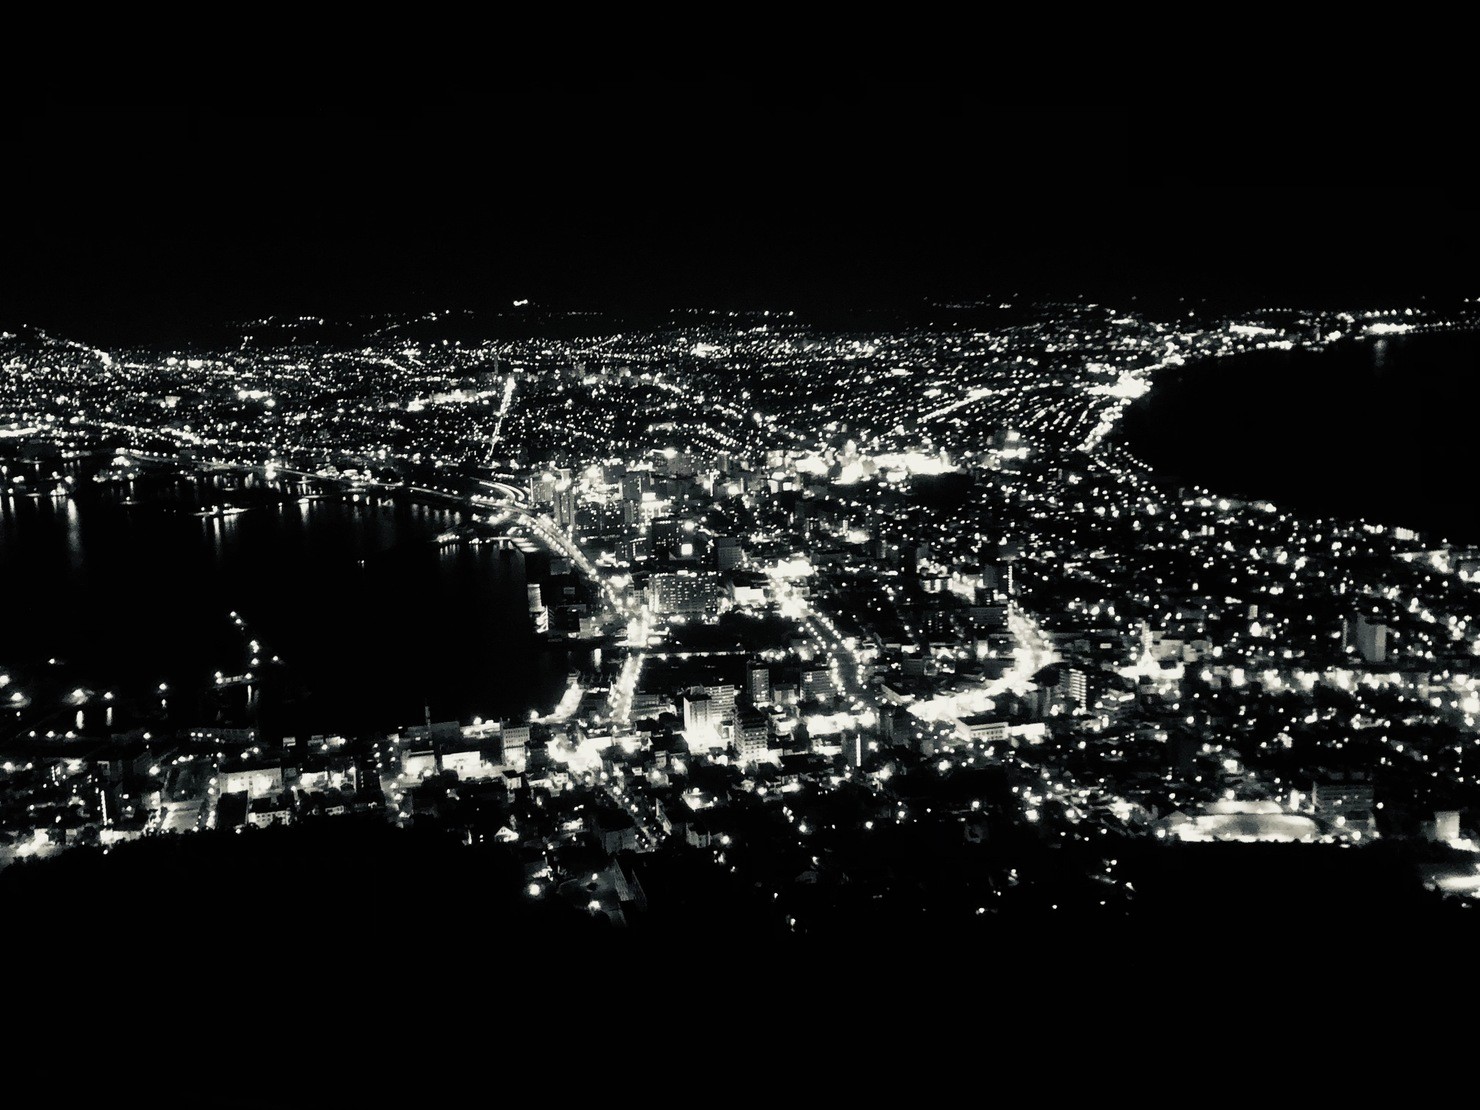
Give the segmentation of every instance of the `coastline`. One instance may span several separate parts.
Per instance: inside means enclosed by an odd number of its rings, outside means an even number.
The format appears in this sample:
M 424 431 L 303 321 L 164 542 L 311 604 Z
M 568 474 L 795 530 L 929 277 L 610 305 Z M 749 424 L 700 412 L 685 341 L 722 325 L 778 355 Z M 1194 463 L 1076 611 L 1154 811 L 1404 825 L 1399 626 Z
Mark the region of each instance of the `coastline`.
M 1412 529 L 1433 543 L 1480 543 L 1480 513 L 1474 509 L 1464 475 L 1462 425 L 1454 402 L 1469 372 L 1480 365 L 1480 331 L 1458 329 L 1444 332 L 1354 336 L 1326 346 L 1209 357 L 1159 371 L 1146 394 L 1129 405 L 1112 439 L 1147 464 L 1157 478 L 1174 486 L 1207 488 L 1220 495 L 1269 502 L 1308 515 Z

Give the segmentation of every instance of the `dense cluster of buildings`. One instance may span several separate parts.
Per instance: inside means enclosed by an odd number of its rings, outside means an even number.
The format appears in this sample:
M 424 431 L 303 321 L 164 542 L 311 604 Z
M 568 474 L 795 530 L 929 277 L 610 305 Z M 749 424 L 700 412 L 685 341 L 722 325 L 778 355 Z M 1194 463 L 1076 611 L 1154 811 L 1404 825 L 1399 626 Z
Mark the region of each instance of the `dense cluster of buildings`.
M 816 333 L 787 318 L 685 320 L 662 332 L 465 345 L 431 339 L 427 321 L 319 337 L 312 321 L 257 322 L 231 357 L 97 352 L 37 336 L 4 337 L 0 416 L 18 464 L 4 473 L 8 496 L 66 477 L 50 468 L 61 453 L 106 448 L 114 467 L 163 458 L 457 501 L 472 528 L 514 532 L 553 551 L 552 572 L 586 584 L 555 601 L 530 585 L 530 612 L 541 631 L 605 644 L 606 669 L 554 712 L 530 721 L 425 722 L 388 735 L 293 739 L 202 727 L 164 738 L 94 731 L 36 735 L 18 707 L 0 780 L 3 859 L 128 837 L 363 815 L 443 826 L 472 843 L 504 843 L 519 859 L 530 898 L 558 897 L 617 922 L 649 913 L 685 858 L 796 931 L 904 900 L 964 918 L 1061 907 L 1127 913 L 1136 891 L 1121 862 L 1137 846 L 1266 841 L 1355 846 L 1406 837 L 1467 851 L 1476 793 L 1480 618 L 1470 587 L 1480 556 L 1372 522 L 1319 520 L 1159 480 L 1113 436 L 1118 416 L 1163 367 L 1273 345 L 1320 345 L 1366 333 L 1440 326 L 1419 314 L 1302 314 L 1280 309 L 1237 320 L 1160 323 L 1090 305 L 1005 306 L 987 323 L 868 335 Z M 1443 883 L 1462 894 L 1480 868 L 1448 860 Z M 0 698 L 28 699 L 0 671 Z

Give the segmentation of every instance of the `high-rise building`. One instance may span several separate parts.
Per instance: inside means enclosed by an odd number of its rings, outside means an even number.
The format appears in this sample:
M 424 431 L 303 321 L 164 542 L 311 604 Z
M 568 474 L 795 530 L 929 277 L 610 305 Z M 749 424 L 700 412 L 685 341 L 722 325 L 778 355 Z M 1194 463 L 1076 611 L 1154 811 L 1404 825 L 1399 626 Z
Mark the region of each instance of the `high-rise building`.
M 576 510 L 575 492 L 573 488 L 565 488 L 556 490 L 554 501 L 554 518 L 556 525 L 570 532 L 575 526 Z
M 638 502 L 642 500 L 642 494 L 650 489 L 650 474 L 645 471 L 630 471 L 621 478 L 621 494 L 624 501 Z
M 523 768 L 526 762 L 526 751 L 530 736 L 530 727 L 528 723 L 504 721 L 501 728 L 501 760 L 504 765 Z
M 1081 709 L 1087 708 L 1087 677 L 1084 671 L 1078 668 L 1070 667 L 1065 667 L 1060 671 L 1059 689 L 1062 695 Z
M 747 665 L 746 686 L 751 703 L 756 706 L 768 706 L 771 702 L 771 679 L 769 667 L 763 663 L 753 660 Z
M 728 720 L 733 721 L 735 716 L 735 710 L 738 691 L 734 685 L 727 684 L 705 685 L 704 691 L 710 697 L 713 707 L 714 720 L 716 724 Z
M 830 700 L 834 695 L 836 691 L 830 670 L 826 668 L 808 668 L 801 673 L 801 692 L 803 697 L 821 700 Z
M 735 568 L 739 564 L 741 552 L 737 538 L 729 536 L 715 536 L 714 541 L 714 550 L 717 570 L 722 573 Z
M 685 732 L 695 732 L 716 727 L 718 723 L 715 704 L 708 694 L 702 690 L 694 690 L 682 695 L 682 705 Z
M 770 746 L 770 731 L 768 718 L 764 714 L 751 710 L 742 710 L 738 718 L 735 736 L 735 745 L 741 762 L 750 762 L 764 757 Z
M 680 536 L 682 531 L 680 522 L 674 518 L 653 520 L 651 528 L 651 537 L 654 551 L 663 557 L 677 557 L 679 553 Z
M 541 586 L 537 583 L 527 584 L 527 592 L 529 612 L 535 631 L 542 634 L 549 631 L 549 617 L 547 608 L 543 604 Z

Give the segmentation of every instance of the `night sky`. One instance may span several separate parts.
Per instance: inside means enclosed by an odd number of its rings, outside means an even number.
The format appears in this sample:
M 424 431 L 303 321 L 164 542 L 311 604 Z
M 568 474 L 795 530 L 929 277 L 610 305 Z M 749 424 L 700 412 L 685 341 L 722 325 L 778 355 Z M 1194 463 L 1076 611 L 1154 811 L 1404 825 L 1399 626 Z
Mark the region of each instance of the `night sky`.
M 6 124 L 10 189 L 0 319 L 78 328 L 130 322 L 143 328 L 285 311 L 324 314 L 436 307 L 497 307 L 518 296 L 559 307 L 836 307 L 916 304 L 924 298 L 1081 295 L 1124 303 L 1207 296 L 1244 304 L 1371 301 L 1480 293 L 1469 266 L 1479 239 L 1473 190 L 1416 142 L 1390 146 L 1362 139 L 1385 124 L 1329 105 L 1311 114 L 1157 111 L 1109 102 L 1049 105 L 1000 102 L 951 84 L 828 86 L 560 83 L 557 92 L 463 87 L 405 104 L 345 94 L 200 100 L 44 88 L 9 102 Z

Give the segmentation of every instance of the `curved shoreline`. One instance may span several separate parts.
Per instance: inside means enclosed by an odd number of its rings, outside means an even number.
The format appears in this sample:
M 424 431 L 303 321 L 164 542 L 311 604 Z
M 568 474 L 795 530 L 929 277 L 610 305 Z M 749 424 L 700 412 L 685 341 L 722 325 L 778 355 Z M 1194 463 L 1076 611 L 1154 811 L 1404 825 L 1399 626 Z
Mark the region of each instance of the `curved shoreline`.
M 1304 515 L 1409 528 L 1436 542 L 1480 543 L 1480 518 L 1464 480 L 1460 416 L 1453 404 L 1471 365 L 1480 368 L 1480 331 L 1458 330 L 1389 336 L 1358 336 L 1325 347 L 1259 351 L 1225 358 L 1216 356 L 1163 370 L 1152 378 L 1150 391 L 1127 407 L 1110 440 L 1143 461 L 1157 478 L 1174 485 L 1203 487 L 1230 497 L 1268 501 Z
M 389 635 L 400 644 L 408 636 L 424 636 L 436 623 L 413 618 L 405 605 L 391 614 L 381 614 L 377 588 L 365 595 L 366 581 L 387 581 L 410 573 L 397 567 L 409 560 L 422 567 L 424 558 L 437 559 L 435 550 L 423 557 L 419 549 L 435 546 L 435 529 L 472 518 L 468 507 L 455 498 L 435 499 L 415 492 L 393 499 L 411 513 L 446 511 L 448 516 L 397 524 L 399 540 L 384 552 L 346 542 L 332 548 L 350 562 L 306 565 L 289 575 L 278 553 L 294 546 L 293 536 L 312 527 L 355 532 L 378 529 L 378 513 L 391 505 L 392 497 L 355 497 L 334 489 L 334 484 L 317 475 L 311 483 L 314 492 L 298 496 L 301 486 L 289 490 L 282 486 L 271 492 L 270 503 L 288 513 L 284 521 L 306 511 L 300 501 L 341 504 L 346 512 L 357 508 L 371 511 L 369 516 L 356 516 L 357 525 L 347 515 L 342 526 L 332 523 L 340 517 L 338 509 L 328 523 L 317 525 L 304 524 L 278 527 L 276 513 L 244 512 L 202 516 L 193 504 L 145 498 L 152 511 L 117 510 L 129 514 L 125 520 L 109 507 L 121 495 L 96 489 L 88 482 L 83 493 L 90 501 L 77 521 L 49 524 L 46 530 L 22 537 L 18 531 L 13 537 L 11 554 L 23 560 L 13 565 L 22 570 L 41 557 L 35 554 L 45 544 L 61 542 L 63 526 L 86 531 L 95 538 L 90 543 L 124 543 L 127 535 L 142 534 L 150 537 L 182 535 L 205 551 L 223 540 L 219 534 L 200 532 L 203 526 L 217 527 L 222 522 L 253 522 L 251 541 L 230 540 L 233 556 L 227 565 L 207 554 L 198 559 L 190 553 L 195 547 L 182 548 L 184 555 L 170 564 L 184 568 L 179 582 L 169 579 L 127 580 L 133 591 L 149 599 L 166 590 L 172 599 L 158 611 L 142 608 L 153 601 L 94 607 L 73 592 L 32 594 L 35 605 L 69 614 L 86 610 L 89 627 L 105 628 L 128 640 L 130 655 L 137 655 L 140 644 L 147 648 L 183 637 L 196 646 L 190 651 L 160 648 L 157 665 L 146 673 L 132 662 L 115 667 L 113 659 L 100 648 L 73 660 L 79 674 L 90 679 L 88 684 L 119 691 L 119 696 L 145 698 L 162 679 L 167 681 L 183 711 L 188 690 L 190 699 L 214 692 L 207 679 L 212 668 L 234 673 L 239 672 L 236 634 L 218 631 L 217 625 L 226 621 L 227 608 L 235 607 L 254 622 L 254 635 L 259 631 L 270 652 L 280 652 L 294 670 L 294 690 L 306 673 L 336 675 L 350 667 L 350 663 L 335 663 L 326 669 L 311 661 L 319 657 L 318 645 L 335 639 L 332 633 L 315 631 L 286 643 L 279 627 L 287 612 L 282 601 L 271 604 L 266 613 L 260 611 L 262 598 L 281 595 L 283 586 L 305 573 L 324 584 L 325 602 L 317 626 L 324 628 L 357 621 L 370 628 L 384 616 Z M 365 638 L 345 640 L 330 653 L 337 659 L 348 659 L 363 649 L 377 656 L 371 667 L 395 678 L 400 686 L 414 689 L 414 697 L 399 691 L 395 700 L 407 702 L 409 708 L 397 717 L 418 718 L 426 680 L 416 675 L 399 676 Z M 304 711 L 302 707 L 291 710 L 291 717 L 332 728 L 329 717 L 342 719 L 341 729 L 360 730 L 381 728 L 373 713 L 347 701 L 343 713 L 334 710 L 335 696 Z M 501 586 L 490 585 L 479 595 L 478 605 L 496 618 L 479 641 L 504 636 L 503 621 L 523 612 L 524 589 L 521 583 L 506 605 L 501 598 Z M 444 715 L 488 714 L 499 709 L 503 693 L 491 703 L 482 695 L 468 697 L 465 709 L 462 696 L 450 696 L 433 685 L 429 693 Z M 451 568 L 434 574 L 412 592 L 434 599 L 446 595 L 446 582 L 462 581 L 478 572 Z M 32 653 L 6 639 L 13 651 L 3 652 L 5 662 L 20 666 L 33 664 Z M 245 594 L 218 585 L 223 576 L 249 574 L 252 584 Z M 491 674 L 510 664 L 511 653 L 490 649 L 478 657 L 490 660 Z M 78 572 L 98 577 L 101 590 L 126 571 L 103 573 L 101 562 Z M 566 669 L 561 646 L 541 644 L 537 645 L 541 653 L 548 647 L 563 679 Z M 16 636 L 24 628 L 48 618 L 35 612 L 15 625 Z M 388 651 L 390 659 L 421 658 L 399 646 Z M 373 568 L 389 562 L 373 579 L 364 579 L 367 556 Z M 135 551 L 118 563 L 119 567 L 148 557 Z M 46 580 L 52 587 L 66 575 L 63 567 Z M 116 608 L 124 615 L 122 624 L 106 616 Z M 315 694 L 332 693 L 327 687 L 313 690 Z M 450 649 L 441 653 L 451 658 L 459 653 Z M 361 572 L 358 577 L 353 574 L 356 558 Z M 53 507 L 48 513 L 55 516 L 63 510 Z M 214 495 L 207 493 L 203 499 L 209 505 Z M 65 599 L 66 605 L 49 600 L 54 597 Z M 200 676 L 206 676 L 205 685 L 196 684 Z M 220 622 L 211 615 L 220 608 Z M 158 629 L 167 627 L 175 631 L 168 634 Z M 389 728 L 395 724 L 387 718 L 384 727 Z M 479 531 L 494 530 L 478 524 Z M 237 538 L 235 528 L 226 535 Z M 80 548 L 76 558 L 84 558 Z M 357 682 L 355 691 L 365 685 Z

